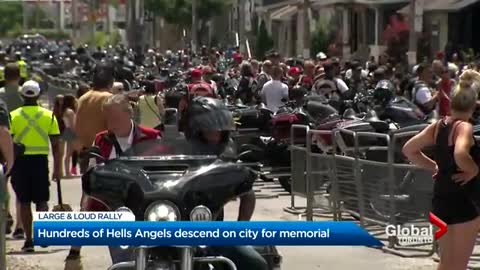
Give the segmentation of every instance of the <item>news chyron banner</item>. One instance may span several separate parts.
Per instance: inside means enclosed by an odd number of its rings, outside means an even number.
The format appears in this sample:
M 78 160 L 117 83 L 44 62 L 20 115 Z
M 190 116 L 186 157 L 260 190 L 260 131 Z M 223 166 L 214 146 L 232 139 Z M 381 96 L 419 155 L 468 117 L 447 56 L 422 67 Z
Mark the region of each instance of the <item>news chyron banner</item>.
M 193 246 L 241 246 L 245 245 L 256 246 L 272 245 L 285 246 L 369 246 L 379 247 L 383 244 L 353 222 L 305 222 L 301 221 L 281 222 L 259 222 L 255 221 L 247 222 L 171 222 L 167 221 L 151 222 L 135 221 L 134 214 L 127 212 L 36 212 L 34 218 L 34 245 L 59 246 L 71 245 L 76 246 L 180 246 L 184 245 Z

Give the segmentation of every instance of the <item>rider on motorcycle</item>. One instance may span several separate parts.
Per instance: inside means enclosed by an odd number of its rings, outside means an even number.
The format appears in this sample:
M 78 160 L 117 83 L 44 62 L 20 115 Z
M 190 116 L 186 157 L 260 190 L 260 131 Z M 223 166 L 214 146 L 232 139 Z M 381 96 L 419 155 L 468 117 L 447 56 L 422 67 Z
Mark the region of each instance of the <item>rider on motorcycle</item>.
M 188 109 L 188 130 L 186 138 L 191 144 L 193 154 L 213 155 L 217 155 L 224 159 L 235 160 L 236 156 L 230 134 L 235 127 L 232 115 L 229 110 L 221 100 L 205 97 L 198 97 L 193 100 Z M 213 247 L 214 251 L 232 260 L 239 270 L 247 269 L 249 270 L 253 269 L 258 270 L 267 269 L 268 265 L 261 255 L 254 249 L 248 246 L 231 246 L 227 247 Z M 238 217 L 238 221 L 249 221 L 253 214 L 256 198 L 253 190 L 248 193 L 241 196 Z M 223 220 L 223 210 L 222 213 L 218 213 L 219 221 Z

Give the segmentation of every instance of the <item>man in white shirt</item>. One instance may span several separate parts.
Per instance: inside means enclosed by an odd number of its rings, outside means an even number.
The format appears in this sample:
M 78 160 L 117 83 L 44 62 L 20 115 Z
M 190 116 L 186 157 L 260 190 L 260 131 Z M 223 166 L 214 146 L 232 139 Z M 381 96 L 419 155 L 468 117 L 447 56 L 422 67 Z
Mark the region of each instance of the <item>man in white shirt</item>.
M 284 105 L 285 101 L 288 100 L 289 94 L 289 90 L 288 86 L 281 81 L 283 75 L 283 71 L 281 67 L 275 66 L 272 73 L 272 80 L 266 83 L 263 87 L 261 92 L 261 96 L 263 101 L 268 109 L 276 113 L 280 107 Z

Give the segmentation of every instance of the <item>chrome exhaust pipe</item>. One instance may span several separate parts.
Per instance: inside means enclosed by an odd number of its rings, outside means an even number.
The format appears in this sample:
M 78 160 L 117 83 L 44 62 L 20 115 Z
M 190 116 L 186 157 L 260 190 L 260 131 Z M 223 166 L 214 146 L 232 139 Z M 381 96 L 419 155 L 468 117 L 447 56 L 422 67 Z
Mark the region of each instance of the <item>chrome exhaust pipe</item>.
M 135 269 L 138 270 L 145 270 L 146 268 L 147 263 L 146 250 L 144 247 L 140 247 L 135 250 L 136 254 Z
M 193 249 L 190 247 L 186 247 L 181 249 L 181 261 L 180 270 L 193 270 L 193 255 L 194 257 Z

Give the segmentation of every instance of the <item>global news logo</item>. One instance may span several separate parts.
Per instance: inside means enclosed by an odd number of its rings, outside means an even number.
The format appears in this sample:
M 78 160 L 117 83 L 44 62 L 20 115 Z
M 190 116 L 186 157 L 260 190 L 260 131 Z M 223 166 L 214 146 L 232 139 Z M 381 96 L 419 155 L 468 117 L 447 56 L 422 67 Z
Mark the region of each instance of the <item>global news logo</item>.
M 396 237 L 399 245 L 407 245 L 428 244 L 432 243 L 436 240 L 440 239 L 447 231 L 447 225 L 442 220 L 432 213 L 430 213 L 429 216 L 430 226 L 421 226 L 411 225 L 407 226 L 395 225 L 390 225 L 386 226 L 385 230 L 387 237 Z M 438 229 L 434 234 L 433 230 L 433 225 L 435 225 Z

